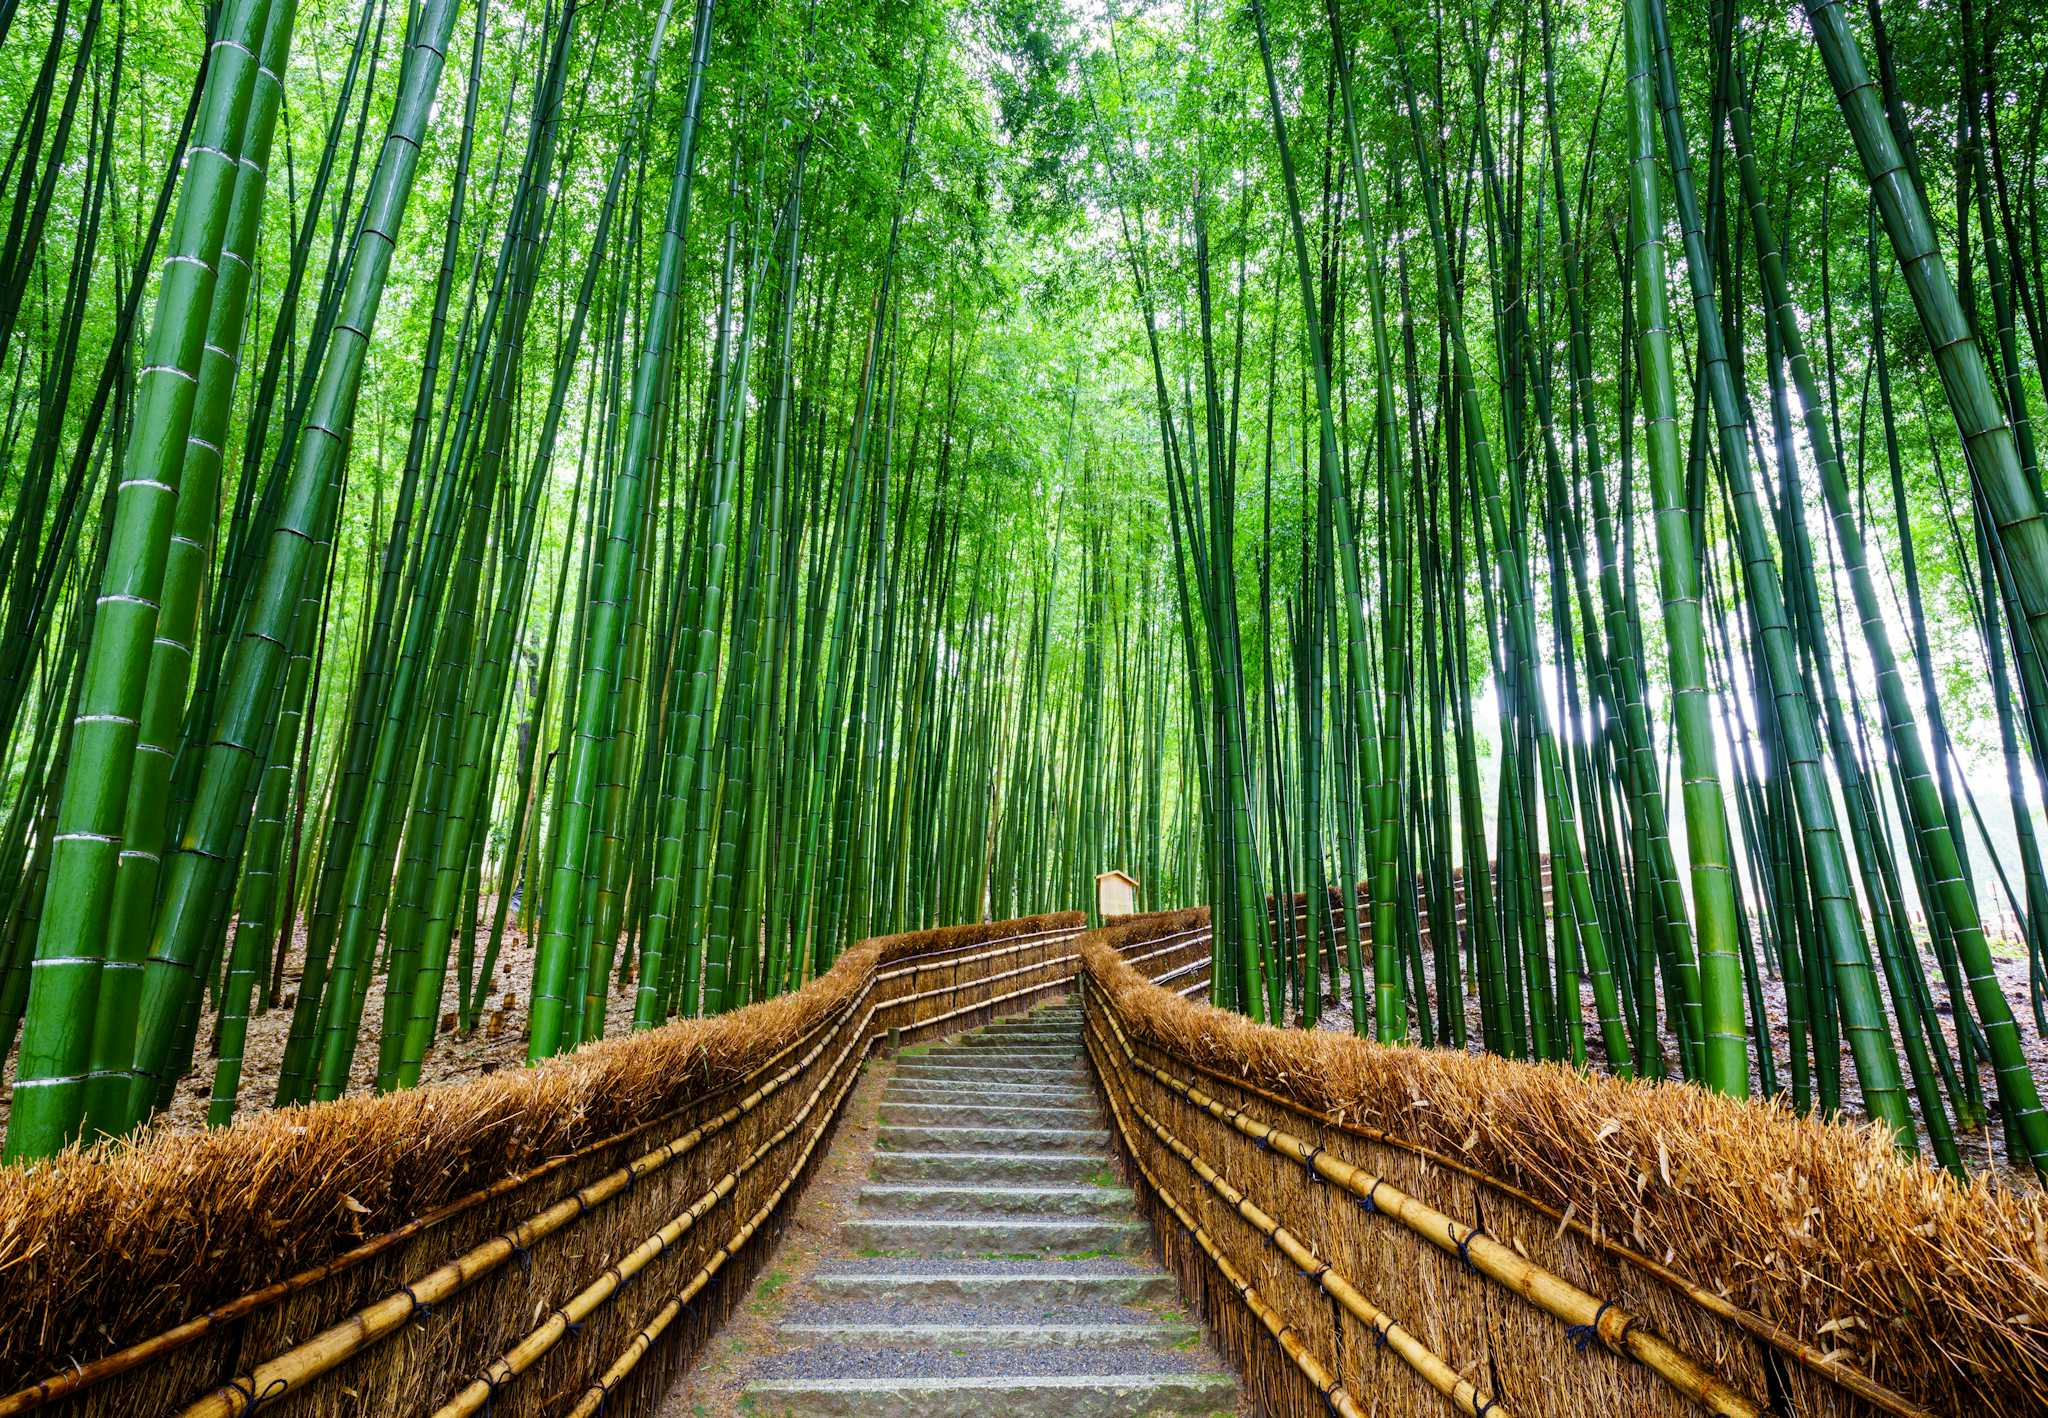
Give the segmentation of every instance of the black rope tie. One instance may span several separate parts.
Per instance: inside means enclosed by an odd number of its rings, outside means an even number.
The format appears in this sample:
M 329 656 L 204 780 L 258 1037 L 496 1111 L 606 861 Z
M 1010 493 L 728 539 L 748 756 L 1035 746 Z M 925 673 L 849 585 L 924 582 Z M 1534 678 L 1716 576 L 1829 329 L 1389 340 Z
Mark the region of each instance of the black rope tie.
M 1322 1391 L 1321 1395 L 1330 1411 L 1334 1413 L 1340 1411 L 1335 1395 L 1341 1388 L 1341 1384 L 1333 1377 L 1330 1382 Z
M 606 1380 L 602 1376 L 592 1381 L 591 1387 L 598 1392 L 598 1401 L 593 1412 L 599 1414 L 603 1413 L 607 1405 L 611 1390 Z
M 531 1249 L 514 1239 L 511 1233 L 501 1233 L 500 1237 L 511 1250 L 525 1275 L 530 1278 L 532 1262 Z
M 1483 1418 L 1497 1406 L 1495 1400 L 1478 1394 L 1475 1389 L 1473 1418 Z
M 1373 1328 L 1376 1349 L 1385 1349 L 1389 1346 L 1388 1328 L 1376 1325 Z
M 1315 1145 L 1302 1160 L 1303 1166 L 1310 1184 L 1323 1184 L 1324 1180 L 1315 1166 L 1315 1159 L 1323 1153 L 1325 1149 L 1320 1145 Z
M 1470 1247 L 1473 1240 L 1486 1234 L 1481 1227 L 1474 1226 L 1468 1230 L 1463 1239 L 1458 1241 L 1456 1247 L 1459 1257 L 1468 1269 L 1477 1272 L 1478 1268 L 1471 1258 Z
M 424 1322 L 433 1318 L 434 1308 L 430 1303 L 421 1301 L 409 1285 L 403 1285 L 398 1288 L 411 1302 L 413 1307 L 412 1317 Z
M 252 1374 L 246 1386 L 239 1377 L 230 1381 L 226 1387 L 246 1402 L 245 1413 L 254 1413 L 266 1405 L 279 1399 L 289 1387 L 288 1380 L 281 1377 L 273 1379 L 263 1391 L 258 1392 L 255 1387 L 255 1380 Z
M 1591 1321 L 1585 1324 L 1568 1325 L 1566 1335 L 1580 1352 L 1585 1352 L 1594 1341 L 1599 1338 L 1599 1325 L 1606 1312 L 1615 1305 L 1613 1300 L 1606 1300 L 1601 1303 Z

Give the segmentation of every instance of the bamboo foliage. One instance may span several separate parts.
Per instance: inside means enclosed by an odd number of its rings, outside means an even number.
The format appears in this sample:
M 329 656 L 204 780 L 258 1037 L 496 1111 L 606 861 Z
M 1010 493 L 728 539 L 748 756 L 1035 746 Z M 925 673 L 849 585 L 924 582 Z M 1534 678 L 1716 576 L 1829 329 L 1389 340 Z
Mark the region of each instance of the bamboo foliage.
M 5 10 L 0 215 L 0 1021 L 21 1033 L 7 1149 L 23 1161 L 168 1116 L 226 1124 L 261 1101 L 326 1103 L 741 1007 L 812 981 L 865 935 L 1089 902 L 1098 871 L 1133 872 L 1146 906 L 1211 902 L 1209 1000 L 1258 1019 L 1784 1098 L 1797 1111 L 1865 1114 L 1951 1170 L 2048 1153 L 2028 1025 L 2048 1026 L 2048 867 L 2042 859 L 2048 565 L 2035 430 L 2048 319 L 2038 242 L 2041 61 L 2022 26 L 1983 6 L 1669 9 L 1658 0 L 1144 7 L 698 3 L 687 16 L 505 1 L 328 11 L 233 0 L 178 45 L 97 0 Z

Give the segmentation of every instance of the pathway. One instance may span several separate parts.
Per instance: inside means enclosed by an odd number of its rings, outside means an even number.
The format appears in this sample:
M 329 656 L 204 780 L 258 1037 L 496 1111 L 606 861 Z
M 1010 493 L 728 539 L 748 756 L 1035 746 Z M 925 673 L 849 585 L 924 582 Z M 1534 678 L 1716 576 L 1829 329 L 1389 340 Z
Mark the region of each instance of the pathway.
M 750 1309 L 774 1313 L 773 1331 L 737 1340 L 727 1357 L 734 1381 L 722 1387 L 747 1414 L 937 1418 L 998 1412 L 1100 1418 L 1237 1413 L 1237 1383 L 1179 1307 L 1176 1287 L 1151 1254 L 1150 1232 L 1114 1175 L 1103 1117 L 1087 1077 L 1077 1008 L 1053 1005 L 947 1042 L 905 1052 L 885 1082 L 865 1182 L 842 1190 L 845 1212 L 813 1266 L 782 1254 L 767 1268 Z M 835 1154 L 868 1145 L 857 1122 L 834 1138 Z

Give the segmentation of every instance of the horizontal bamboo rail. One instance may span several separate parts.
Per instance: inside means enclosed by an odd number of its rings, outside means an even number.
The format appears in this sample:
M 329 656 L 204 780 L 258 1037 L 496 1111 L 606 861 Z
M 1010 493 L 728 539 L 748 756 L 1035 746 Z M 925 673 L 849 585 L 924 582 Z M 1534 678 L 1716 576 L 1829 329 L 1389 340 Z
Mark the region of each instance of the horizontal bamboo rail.
M 1458 1221 L 1376 1175 L 1333 1156 L 1326 1149 L 1249 1116 L 1139 1057 L 1130 1045 L 1113 1004 L 1084 973 L 1083 997 L 1105 1017 L 1126 1062 L 1181 1098 L 1256 1143 L 1273 1150 L 1357 1197 L 1370 1212 L 1391 1218 L 1422 1239 L 1459 1258 L 1476 1273 L 1517 1294 L 1565 1324 L 1594 1337 L 1612 1352 L 1638 1361 L 1681 1392 L 1726 1418 L 1761 1418 L 1767 1407 L 1724 1382 L 1616 1303 L 1595 1296 L 1494 1240 L 1478 1227 Z
M 819 1056 L 827 1041 L 820 1039 L 810 1052 L 707 1122 L 565 1196 L 518 1224 L 401 1286 L 320 1333 L 229 1381 L 182 1411 L 180 1418 L 234 1418 L 258 1405 L 271 1404 L 392 1333 L 424 1309 L 438 1305 L 541 1241 L 686 1155 L 761 1106 Z M 835 1012 L 841 1019 L 874 988 L 871 979 L 856 999 Z
M 1398 1357 L 1469 1418 L 1515 1418 L 1511 1411 L 1464 1379 L 1450 1364 L 1364 1296 L 1346 1276 L 1220 1174 L 1132 1097 L 1113 1052 L 1107 1070 L 1096 1057 L 1097 1070 L 1106 1078 L 1115 1075 L 1125 1106 L 1217 1196 L 1353 1317 L 1372 1328 Z M 1086 1034 L 1092 1059 L 1100 1048 L 1092 1019 Z M 1119 1133 L 1129 1137 L 1119 1113 Z M 1137 1157 L 1137 1149 L 1127 1144 L 1126 1151 Z
M 547 1318 L 454 1398 L 436 1410 L 435 1418 L 464 1418 L 489 1404 L 500 1390 L 526 1372 L 565 1335 L 575 1330 L 632 1279 L 685 1235 L 748 1174 L 807 1123 L 825 1093 L 827 1081 L 850 1079 L 855 1072 L 844 1067 L 857 1042 L 864 1046 L 876 1007 L 870 1004 L 859 1028 L 853 1030 L 818 1086 L 813 1089 L 798 1113 L 678 1214 L 600 1274 L 599 1278 L 551 1312 Z M 829 1117 L 813 1136 L 829 1131 Z
M 1267 1331 L 1285 1355 L 1339 1418 L 1367 1418 L 1366 1414 L 1335 1373 L 1316 1357 L 1296 1330 L 1263 1297 L 1170 1190 L 1157 1177 L 1138 1150 L 1127 1145 L 1124 1150 L 1144 1180 L 1149 1191 L 1159 1199 L 1198 1246 L 1239 1299 Z M 1104 1092 L 1118 1136 L 1127 1139 L 1132 1134 L 1122 1112 L 1130 1101 L 1122 1089 L 1122 1078 L 1095 1058 L 1095 1039 L 1084 1031 L 1099 1078 L 1105 1081 Z M 1108 1088 L 1107 1079 L 1116 1075 L 1119 1088 Z
M 1251 1095 L 1317 1126 L 1406 1152 L 1431 1164 L 1441 1166 L 1542 1215 L 1587 1244 L 1646 1275 L 1718 1319 L 1733 1324 L 1814 1376 L 1844 1389 L 1895 1418 L 1938 1418 L 1935 1414 L 1865 1374 L 1835 1361 L 1820 1349 L 1752 1311 L 1698 1285 L 1660 1261 L 1600 1231 L 1573 1215 L 1456 1157 L 1411 1140 L 1343 1118 L 1336 1118 L 1191 1058 L 1181 1063 L 1197 1075 Z M 1148 978 L 1163 987 L 1192 966 Z M 1176 992 L 1186 996 L 1207 985 L 1204 979 Z M 1122 957 L 1133 964 L 1148 958 L 1140 953 Z
M 1071 986 L 1078 951 L 1056 949 L 1081 934 L 1078 922 L 943 946 L 871 966 L 851 995 L 806 1024 L 758 1065 L 677 1105 L 441 1204 L 314 1266 L 246 1292 L 150 1337 L 0 1397 L 0 1418 L 78 1397 L 98 1384 L 166 1360 L 203 1338 L 314 1288 L 462 1216 L 675 1121 L 743 1091 L 745 1096 L 676 1137 L 554 1199 L 486 1240 L 416 1275 L 302 1342 L 289 1346 L 187 1405 L 185 1414 L 227 1418 L 285 1400 L 495 1271 L 695 1151 L 779 1094 L 839 1045 L 794 1118 L 762 1143 L 666 1227 L 552 1313 L 574 1324 L 675 1243 L 743 1178 L 815 1120 L 800 1157 L 763 1209 L 735 1230 L 681 1298 L 685 1303 L 774 1215 L 836 1117 L 867 1050 L 891 1032 L 922 1032 Z M 537 1345 L 545 1324 L 512 1350 L 523 1373 L 566 1331 L 566 1324 Z M 589 1402 L 602 1401 L 602 1378 L 585 1393 Z
M 770 1198 L 727 1239 L 708 1262 L 685 1283 L 629 1341 L 626 1348 L 606 1371 L 586 1388 L 568 1418 L 594 1418 L 608 1398 L 629 1375 L 670 1324 L 710 1282 L 727 1261 L 765 1224 L 808 1166 L 816 1148 L 829 1129 L 814 1130 L 797 1160 Z M 846 1070 L 830 1110 L 835 1117 L 858 1076 L 855 1071 Z
M 720 1085 L 701 1097 L 463 1194 L 314 1266 L 231 1299 L 169 1329 L 91 1361 L 67 1369 L 0 1398 L 0 1418 L 37 1410 L 165 1357 L 222 1329 L 225 1325 L 304 1292 L 472 1210 L 574 1164 L 654 1130 L 719 1097 L 743 1089 L 837 1020 L 834 1014 L 826 1014 L 744 1076 Z

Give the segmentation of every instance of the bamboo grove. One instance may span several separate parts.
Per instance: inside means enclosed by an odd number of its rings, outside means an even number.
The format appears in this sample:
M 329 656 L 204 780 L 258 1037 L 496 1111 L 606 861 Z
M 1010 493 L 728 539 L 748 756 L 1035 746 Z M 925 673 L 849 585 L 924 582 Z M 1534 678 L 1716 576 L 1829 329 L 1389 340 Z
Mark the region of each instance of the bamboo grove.
M 2048 1124 L 2033 1063 L 2048 1025 L 2048 882 L 2035 812 L 2048 777 L 2048 520 L 2032 421 L 2048 339 L 2039 189 L 2048 59 L 2027 17 L 1975 1 L 1750 8 L 1731 0 L 1246 0 L 1064 5 L 1053 0 L 701 0 L 659 3 L 0 0 L 0 1016 L 12 1053 L 9 1158 L 125 1133 L 204 1098 L 204 1118 L 431 1081 L 437 1056 L 514 1016 L 527 1059 L 799 987 L 865 934 L 1088 904 L 1098 869 L 1131 870 L 1149 906 L 1212 905 L 1211 1002 L 1263 1019 L 1672 1080 L 1872 1120 L 1956 1172 L 1996 1154 L 2048 1170 Z
M 9 165 L 8 368 L 6 1037 L 20 1036 L 7 1148 L 18 1159 L 133 1128 L 209 1082 L 211 1123 L 249 1106 L 334 1099 L 373 1061 L 376 1088 L 412 1085 L 439 1037 L 475 1031 L 494 990 L 530 1000 L 527 1054 L 540 1060 L 614 1028 L 727 1009 L 804 983 L 852 939 L 1081 898 L 1103 852 L 1158 852 L 1165 758 L 1166 647 L 1148 641 L 1116 587 L 1142 575 L 1077 493 L 1051 522 L 1006 488 L 1084 479 L 1096 441 L 1076 435 L 1072 379 L 1013 396 L 994 367 L 1020 354 L 987 320 L 1004 288 L 991 212 L 992 137 L 948 15 L 919 6 L 846 14 L 817 3 L 736 11 L 429 4 L 296 11 L 290 0 L 241 0 L 181 17 L 195 67 L 132 78 L 160 20 L 94 5 L 5 11 L 7 61 L 30 66 Z M 243 1068 L 252 1018 L 290 1016 L 274 1078 Z M 154 193 L 120 161 L 131 141 L 162 148 Z M 500 952 L 530 938 L 531 976 L 502 977 Z M 43 232 L 77 225 L 61 262 Z M 160 108 L 184 81 L 182 123 Z
M 1177 602 L 1215 926 L 1211 1000 L 1266 1020 L 1312 1023 L 1329 1007 L 1378 1040 L 1466 1047 L 1781 1098 L 1796 1110 L 1866 1115 L 1953 1171 L 1995 1152 L 2048 1168 L 2048 1128 L 2022 1028 L 2045 1034 L 2041 853 L 2040 472 L 2030 420 L 2042 373 L 2037 149 L 2047 92 L 2034 28 L 1995 6 L 1746 8 L 1731 1 L 1365 7 L 1253 1 L 1174 12 L 1108 7 L 1075 82 L 1110 244 L 1139 327 L 1178 567 Z M 1271 911 L 1303 892 L 1314 910 Z

